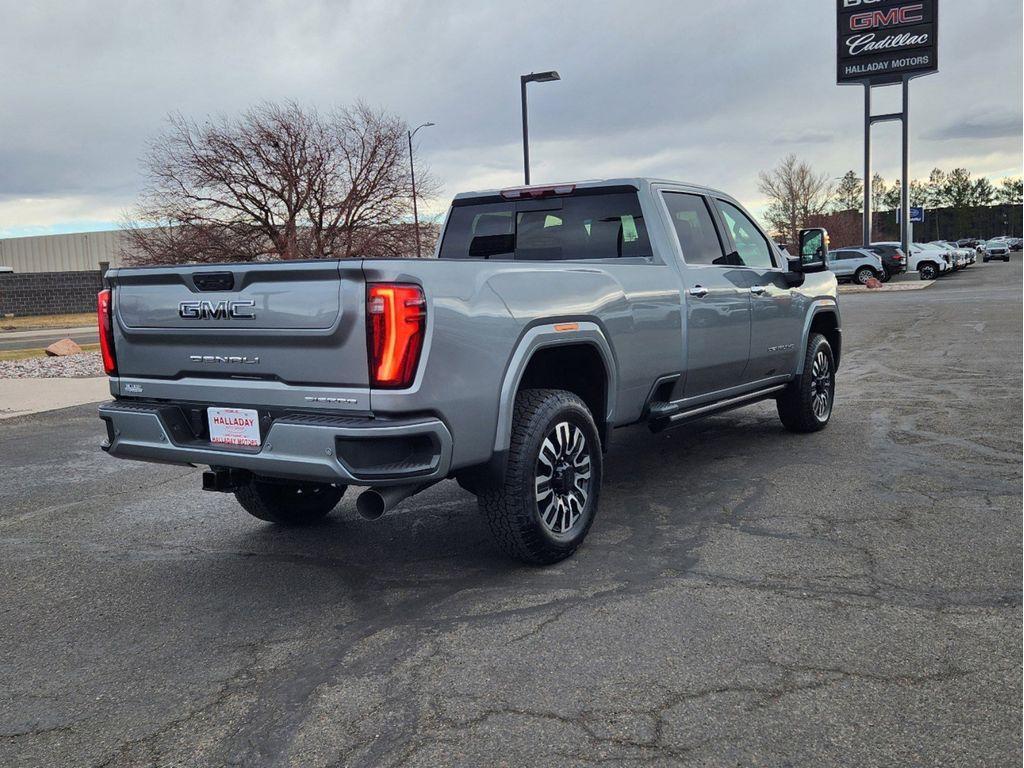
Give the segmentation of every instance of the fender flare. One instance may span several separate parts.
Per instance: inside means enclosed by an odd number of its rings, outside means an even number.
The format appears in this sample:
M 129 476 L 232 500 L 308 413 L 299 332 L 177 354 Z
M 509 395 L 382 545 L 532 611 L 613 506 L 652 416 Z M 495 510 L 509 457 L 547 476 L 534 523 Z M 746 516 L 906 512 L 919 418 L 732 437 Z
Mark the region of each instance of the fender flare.
M 799 349 L 796 365 L 795 375 L 799 376 L 803 374 L 803 369 L 810 332 L 815 317 L 822 314 L 831 314 L 835 315 L 837 327 L 841 339 L 842 329 L 841 317 L 838 303 L 833 299 L 819 299 L 812 302 L 805 318 L 802 336 L 802 343 Z M 836 368 L 838 369 L 841 352 L 841 347 L 836 353 Z
M 541 349 L 557 346 L 587 344 L 594 347 L 600 355 L 606 371 L 606 387 L 605 422 L 610 425 L 614 423 L 615 406 L 618 378 L 617 364 L 612 348 L 600 326 L 591 321 L 569 321 L 556 323 L 545 323 L 528 328 L 518 342 L 509 360 L 501 386 L 494 447 L 495 454 L 503 454 L 509 450 L 515 397 L 524 373 L 535 352 Z

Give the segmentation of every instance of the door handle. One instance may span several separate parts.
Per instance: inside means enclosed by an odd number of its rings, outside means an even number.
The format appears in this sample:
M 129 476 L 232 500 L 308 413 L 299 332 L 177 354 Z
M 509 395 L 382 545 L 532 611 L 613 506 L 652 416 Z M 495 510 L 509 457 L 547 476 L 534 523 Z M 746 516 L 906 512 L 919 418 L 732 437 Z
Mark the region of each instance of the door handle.
M 698 285 L 688 291 L 689 295 L 693 296 L 697 298 L 701 298 L 705 297 L 709 293 L 708 289 Z
M 749 290 L 751 294 L 756 295 L 763 295 L 766 291 L 766 286 L 752 286 Z

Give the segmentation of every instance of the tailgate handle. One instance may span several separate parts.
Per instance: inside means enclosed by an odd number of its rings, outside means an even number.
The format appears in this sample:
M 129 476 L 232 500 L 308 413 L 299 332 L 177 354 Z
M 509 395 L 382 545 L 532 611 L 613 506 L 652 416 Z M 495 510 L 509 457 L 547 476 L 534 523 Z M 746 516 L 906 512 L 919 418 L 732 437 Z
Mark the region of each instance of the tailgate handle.
M 234 285 L 234 277 L 232 272 L 205 272 L 203 273 L 193 273 L 192 277 L 195 287 L 200 291 L 229 291 L 233 289 Z

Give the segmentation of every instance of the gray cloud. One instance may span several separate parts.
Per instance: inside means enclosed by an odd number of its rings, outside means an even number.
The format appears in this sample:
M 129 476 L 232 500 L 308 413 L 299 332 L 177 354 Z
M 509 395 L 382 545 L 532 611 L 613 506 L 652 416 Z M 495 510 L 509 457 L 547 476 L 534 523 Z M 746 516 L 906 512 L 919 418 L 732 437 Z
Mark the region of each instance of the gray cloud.
M 38 4 L 0 0 L 6 35 L 0 51 L 0 198 L 77 196 L 130 206 L 141 183 L 137 161 L 171 110 L 199 118 L 212 113 L 232 114 L 258 101 L 291 99 L 323 109 L 363 98 L 413 121 L 438 123 L 418 136 L 424 157 L 444 184 L 444 195 L 478 184 L 503 185 L 520 183 L 518 74 L 556 67 L 564 80 L 530 87 L 531 132 L 537 181 L 638 173 L 687 179 L 726 189 L 756 205 L 756 173 L 793 151 L 834 176 L 859 165 L 862 151 L 860 88 L 838 88 L 834 82 L 834 4 L 816 0 L 703 2 L 699 0 L 592 0 L 562 4 L 557 12 L 544 0 L 486 1 L 241 2 Z M 987 162 L 977 173 L 1019 168 L 1021 153 L 1021 6 L 1018 0 L 980 0 L 943 4 L 942 72 L 912 84 L 915 138 L 956 138 L 956 142 L 916 143 L 912 169 Z M 875 167 L 890 177 L 898 171 L 898 144 L 879 126 Z M 997 122 L 973 119 L 1000 104 Z M 1005 34 L 990 33 L 994 17 Z M 1015 135 L 1006 116 L 1018 118 Z M 0 220 L 0 230 L 19 223 Z
M 969 115 L 961 117 L 941 127 L 922 133 L 922 138 L 931 140 L 974 139 L 993 139 L 1010 137 L 1019 138 L 1022 133 L 1022 118 L 1020 113 L 1014 114 L 1008 112 L 1004 114 L 990 115 Z

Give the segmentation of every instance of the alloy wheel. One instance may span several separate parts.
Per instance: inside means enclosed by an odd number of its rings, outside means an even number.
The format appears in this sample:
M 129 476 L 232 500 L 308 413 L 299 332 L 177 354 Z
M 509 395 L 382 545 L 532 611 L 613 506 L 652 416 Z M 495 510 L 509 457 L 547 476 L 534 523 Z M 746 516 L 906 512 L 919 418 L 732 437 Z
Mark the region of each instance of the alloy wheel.
M 581 519 L 589 498 L 591 478 L 591 453 L 585 434 L 579 427 L 566 421 L 557 423 L 541 444 L 535 471 L 535 496 L 540 519 L 546 529 L 555 535 L 565 535 Z
M 830 362 L 824 350 L 819 350 L 815 356 L 811 373 L 811 404 L 813 413 L 819 421 L 824 422 L 829 416 L 832 405 L 832 375 Z

